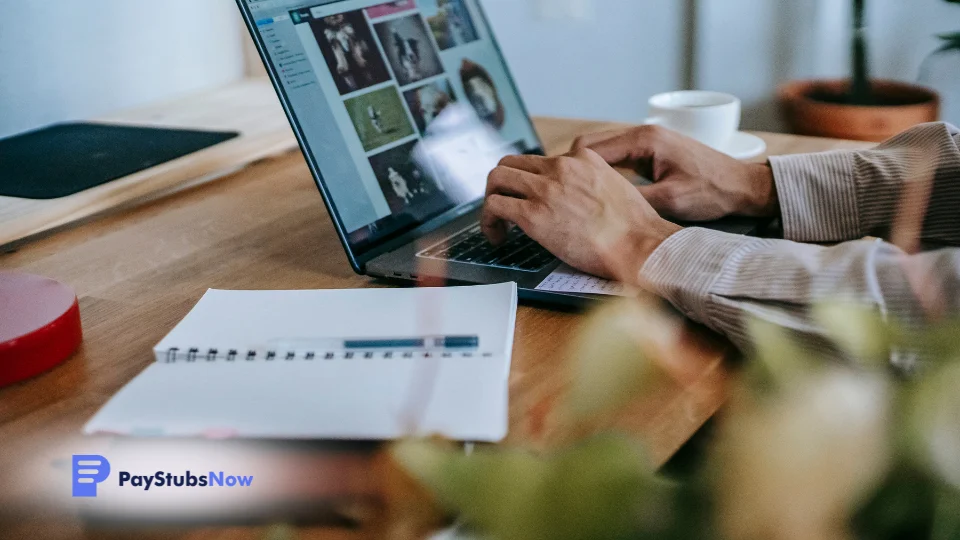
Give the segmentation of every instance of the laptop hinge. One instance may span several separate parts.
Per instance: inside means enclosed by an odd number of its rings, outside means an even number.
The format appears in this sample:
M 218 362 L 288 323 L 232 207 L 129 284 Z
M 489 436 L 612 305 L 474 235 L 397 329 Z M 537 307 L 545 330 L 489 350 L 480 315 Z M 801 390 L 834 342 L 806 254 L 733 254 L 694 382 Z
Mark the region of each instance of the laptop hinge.
M 483 199 L 477 200 L 460 206 L 442 214 L 411 231 L 374 248 L 358 257 L 358 263 L 365 269 L 366 263 L 383 255 L 397 250 L 406 245 L 435 231 L 462 216 L 475 211 L 483 205 Z

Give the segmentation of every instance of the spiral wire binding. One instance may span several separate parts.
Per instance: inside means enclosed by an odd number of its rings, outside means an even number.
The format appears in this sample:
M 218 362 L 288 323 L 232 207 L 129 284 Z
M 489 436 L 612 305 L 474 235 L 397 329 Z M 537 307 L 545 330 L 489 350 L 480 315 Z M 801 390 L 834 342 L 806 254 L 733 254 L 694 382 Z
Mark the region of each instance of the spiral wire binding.
M 312 361 L 320 358 L 327 361 L 338 360 L 370 359 L 421 358 L 425 359 L 438 358 L 459 358 L 492 357 L 493 353 L 417 351 L 330 351 L 323 352 L 313 351 L 279 351 L 275 350 L 259 351 L 251 349 L 244 353 L 237 349 L 230 349 L 222 353 L 218 348 L 210 348 L 205 351 L 199 347 L 192 347 L 185 350 L 178 347 L 168 348 L 164 356 L 164 362 L 169 364 L 183 361 L 189 363 L 222 361 L 233 362 L 240 360 L 248 362 L 252 362 L 261 358 L 268 362 L 274 362 L 281 358 L 285 361 L 303 360 Z

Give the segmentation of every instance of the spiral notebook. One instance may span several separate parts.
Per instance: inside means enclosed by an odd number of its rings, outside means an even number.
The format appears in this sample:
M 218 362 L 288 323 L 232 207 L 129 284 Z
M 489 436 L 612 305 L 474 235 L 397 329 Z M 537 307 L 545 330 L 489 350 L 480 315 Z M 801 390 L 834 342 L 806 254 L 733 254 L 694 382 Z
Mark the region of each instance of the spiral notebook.
M 106 404 L 83 429 L 86 434 L 116 434 L 136 436 L 297 439 L 380 440 L 409 436 L 439 435 L 461 441 L 500 441 L 507 433 L 507 391 L 517 306 L 516 283 L 475 287 L 306 291 L 208 291 L 194 308 L 154 349 L 155 361 Z

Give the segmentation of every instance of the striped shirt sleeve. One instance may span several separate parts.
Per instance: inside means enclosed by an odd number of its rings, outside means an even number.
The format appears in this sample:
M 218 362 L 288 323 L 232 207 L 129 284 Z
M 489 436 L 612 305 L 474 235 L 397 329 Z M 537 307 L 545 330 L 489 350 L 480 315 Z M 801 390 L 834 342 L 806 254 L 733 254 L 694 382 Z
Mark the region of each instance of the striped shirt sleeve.
M 672 236 L 657 249 L 641 269 L 640 280 L 647 288 L 668 300 L 683 313 L 725 335 L 744 350 L 750 347 L 745 321 L 752 316 L 792 330 L 810 344 L 824 344 L 824 333 L 809 317 L 809 307 L 818 302 L 844 300 L 877 307 L 882 313 L 908 323 L 922 323 L 927 313 L 960 314 L 960 249 L 943 249 L 912 255 L 883 240 L 860 240 L 866 236 L 886 237 L 897 215 L 914 214 L 921 216 L 923 240 L 942 246 L 960 246 L 960 131 L 945 124 L 924 124 L 868 151 L 836 152 L 771 159 L 781 201 L 786 240 L 757 239 L 699 228 L 688 228 Z M 846 243 L 829 247 L 800 242 L 842 242 Z
M 782 213 L 785 238 L 802 242 L 838 242 L 870 236 L 889 238 L 890 230 L 902 201 L 909 201 L 914 207 L 907 210 L 926 216 L 920 237 L 927 242 L 952 245 L 960 245 L 960 187 L 960 130 L 942 122 L 920 125 L 897 136 L 870 150 L 858 151 L 841 151 L 771 158 Z
M 752 238 L 699 228 L 688 228 L 672 236 L 654 252 L 641 271 L 641 280 L 649 290 L 665 298 L 687 316 L 726 336 L 743 350 L 750 350 L 750 339 L 746 332 L 746 320 L 752 316 L 791 330 L 806 343 L 823 347 L 825 333 L 809 317 L 809 307 L 819 302 L 847 301 L 876 307 L 882 313 L 908 324 L 924 322 L 927 313 L 960 314 L 960 249 L 946 249 L 911 255 L 882 240 L 859 240 L 828 247 L 782 240 Z

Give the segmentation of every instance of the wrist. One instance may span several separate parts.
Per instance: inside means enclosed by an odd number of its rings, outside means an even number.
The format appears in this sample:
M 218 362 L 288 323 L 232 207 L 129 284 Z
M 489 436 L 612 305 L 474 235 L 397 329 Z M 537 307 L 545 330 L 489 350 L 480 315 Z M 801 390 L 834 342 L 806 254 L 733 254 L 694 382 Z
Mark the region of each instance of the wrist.
M 649 223 L 642 229 L 634 231 L 633 237 L 630 242 L 632 255 L 633 265 L 637 271 L 629 276 L 631 281 L 636 279 L 640 268 L 642 268 L 657 249 L 673 235 L 683 230 L 681 226 L 661 218 L 651 224 Z
M 745 200 L 741 206 L 741 214 L 750 217 L 766 217 L 770 218 L 778 216 L 780 212 L 780 207 L 773 170 L 769 163 L 751 164 L 747 167 Z

